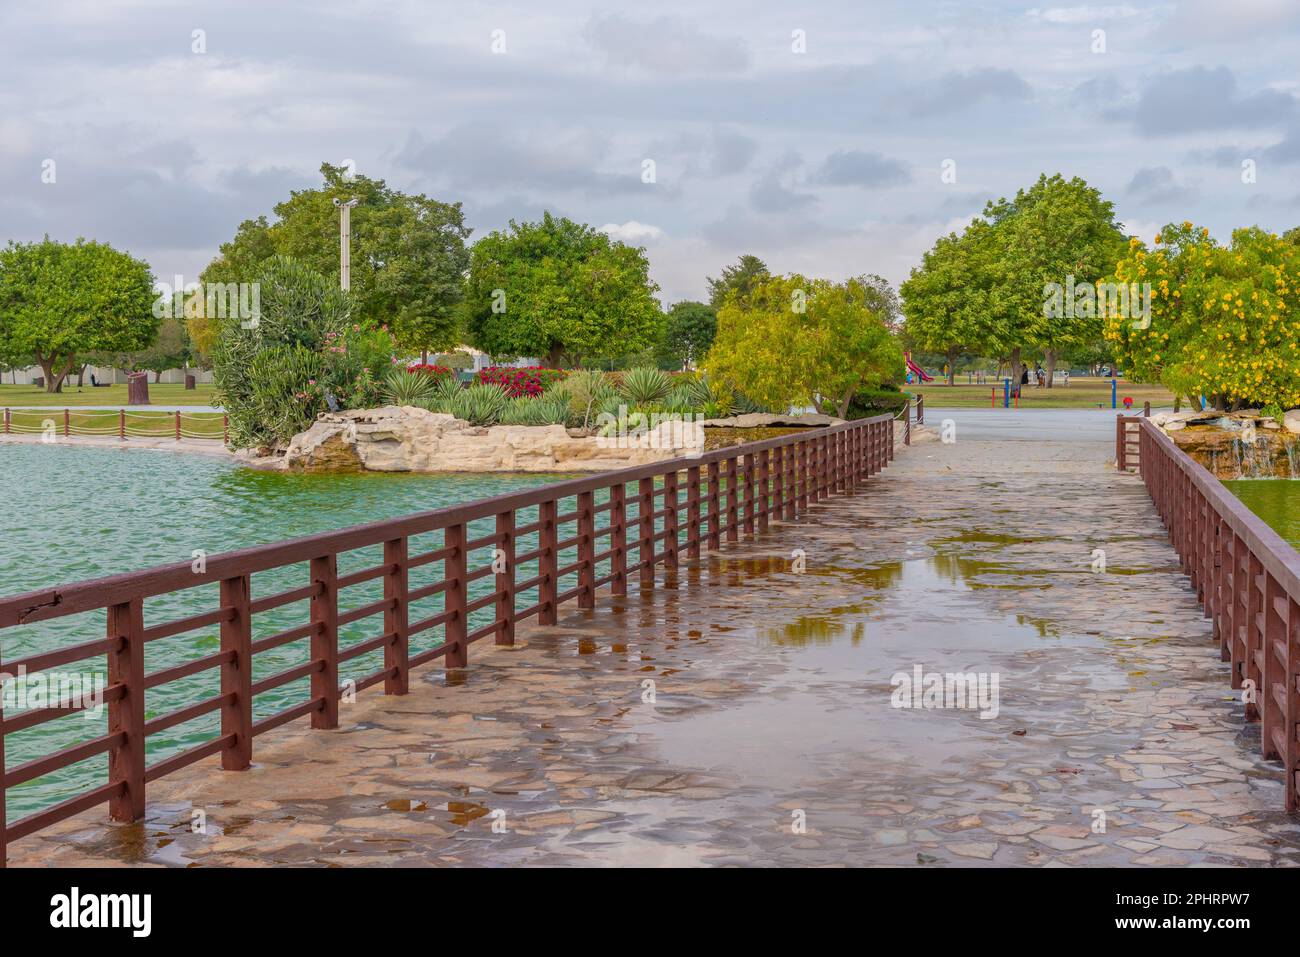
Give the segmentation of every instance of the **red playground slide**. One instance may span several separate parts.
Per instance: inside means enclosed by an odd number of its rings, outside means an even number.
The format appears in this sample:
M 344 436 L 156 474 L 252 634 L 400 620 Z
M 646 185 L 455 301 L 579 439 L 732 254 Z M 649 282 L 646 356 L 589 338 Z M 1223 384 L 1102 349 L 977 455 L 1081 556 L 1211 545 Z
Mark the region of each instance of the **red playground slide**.
M 928 374 L 910 359 L 910 352 L 905 354 L 907 369 L 919 378 L 923 382 L 928 382 L 933 381 L 933 377 Z

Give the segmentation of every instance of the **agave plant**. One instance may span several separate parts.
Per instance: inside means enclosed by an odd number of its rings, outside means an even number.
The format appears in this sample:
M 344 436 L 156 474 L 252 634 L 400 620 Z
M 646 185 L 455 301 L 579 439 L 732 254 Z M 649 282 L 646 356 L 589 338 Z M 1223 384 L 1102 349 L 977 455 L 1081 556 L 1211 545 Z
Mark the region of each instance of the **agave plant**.
M 568 400 L 564 397 L 545 396 L 540 398 L 518 397 L 509 401 L 500 415 L 500 424 L 511 425 L 543 426 L 566 423 L 569 413 Z
M 422 407 L 436 396 L 437 380 L 421 372 L 413 372 L 395 367 L 389 374 L 382 390 L 385 399 L 398 406 L 415 406 Z
M 651 405 L 668 396 L 673 387 L 673 378 L 667 373 L 654 367 L 637 367 L 622 372 L 620 392 L 634 406 Z
M 496 385 L 484 384 L 476 384 L 458 392 L 445 403 L 446 410 L 458 418 L 479 426 L 487 426 L 497 424 L 509 401 L 505 391 Z

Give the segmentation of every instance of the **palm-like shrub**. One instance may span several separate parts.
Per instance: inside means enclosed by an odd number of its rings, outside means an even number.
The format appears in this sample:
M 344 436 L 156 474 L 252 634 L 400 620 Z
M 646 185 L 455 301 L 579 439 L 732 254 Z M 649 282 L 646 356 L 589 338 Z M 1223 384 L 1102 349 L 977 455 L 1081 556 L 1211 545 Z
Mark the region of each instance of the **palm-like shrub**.
M 509 397 L 500 387 L 488 384 L 476 384 L 459 391 L 442 405 L 442 409 L 458 418 L 479 426 L 490 426 L 498 423 L 509 401 Z
M 601 412 L 615 410 L 620 400 L 619 392 L 602 371 L 585 369 L 572 372 L 562 383 L 552 387 L 549 395 L 556 398 L 563 398 L 567 403 L 569 411 L 569 423 L 586 430 Z
M 384 399 L 396 405 L 422 407 L 435 399 L 439 380 L 420 371 L 412 371 L 395 368 L 389 374 L 383 389 Z
M 545 396 L 540 398 L 517 397 L 509 401 L 501 414 L 499 422 L 504 425 L 545 426 L 566 423 L 569 415 L 569 406 L 566 397 Z
M 667 373 L 654 367 L 639 367 L 626 370 L 621 374 L 620 392 L 630 405 L 639 406 L 651 405 L 667 397 L 673 389 L 673 378 Z

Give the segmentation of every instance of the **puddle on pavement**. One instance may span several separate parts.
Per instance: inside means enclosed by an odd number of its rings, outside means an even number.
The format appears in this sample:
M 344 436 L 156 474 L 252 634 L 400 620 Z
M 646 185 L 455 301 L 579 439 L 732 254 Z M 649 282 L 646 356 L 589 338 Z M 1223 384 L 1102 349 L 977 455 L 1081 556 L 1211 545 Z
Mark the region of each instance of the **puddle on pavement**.
M 1058 717 L 1049 712 L 1062 704 L 1027 700 L 1024 693 L 1045 680 L 1042 650 L 1101 644 L 1095 635 L 1061 637 L 1031 617 L 1034 588 L 998 564 L 944 553 L 926 557 L 860 567 L 808 565 L 806 573 L 819 579 L 809 596 L 830 594 L 833 606 L 812 610 L 786 623 L 741 630 L 728 641 L 754 638 L 785 656 L 781 666 L 765 673 L 763 690 L 731 706 L 675 718 L 661 712 L 637 728 L 671 766 L 714 770 L 748 785 L 795 788 L 860 764 L 877 780 L 906 779 L 931 782 L 987 756 L 992 743 L 1008 741 L 1013 728 L 1050 727 Z M 893 675 L 912 672 L 917 664 L 927 673 L 996 673 L 1000 684 L 1000 715 L 983 720 L 977 707 L 932 710 L 892 707 Z M 1071 689 L 1109 687 L 1128 678 L 1085 661 L 1066 670 L 1055 656 L 1047 680 L 1067 682 L 1056 689 L 1065 704 L 1073 700 Z M 978 579 L 994 568 L 1008 575 L 1025 593 L 1025 611 L 999 611 L 980 591 L 986 586 Z

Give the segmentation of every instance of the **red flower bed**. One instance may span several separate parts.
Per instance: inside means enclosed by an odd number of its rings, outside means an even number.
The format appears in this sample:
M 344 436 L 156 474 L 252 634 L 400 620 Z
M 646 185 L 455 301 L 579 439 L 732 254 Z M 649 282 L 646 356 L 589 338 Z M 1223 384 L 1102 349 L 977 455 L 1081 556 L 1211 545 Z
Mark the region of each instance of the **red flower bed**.
M 487 367 L 475 374 L 475 382 L 499 385 L 512 398 L 521 396 L 534 397 L 541 396 L 551 385 L 564 379 L 567 374 L 564 370 L 550 369 L 539 367 L 509 368 L 504 367 Z
M 407 366 L 407 371 L 424 373 L 433 377 L 440 379 L 449 376 L 455 376 L 454 370 L 448 367 L 426 363 L 415 363 Z

